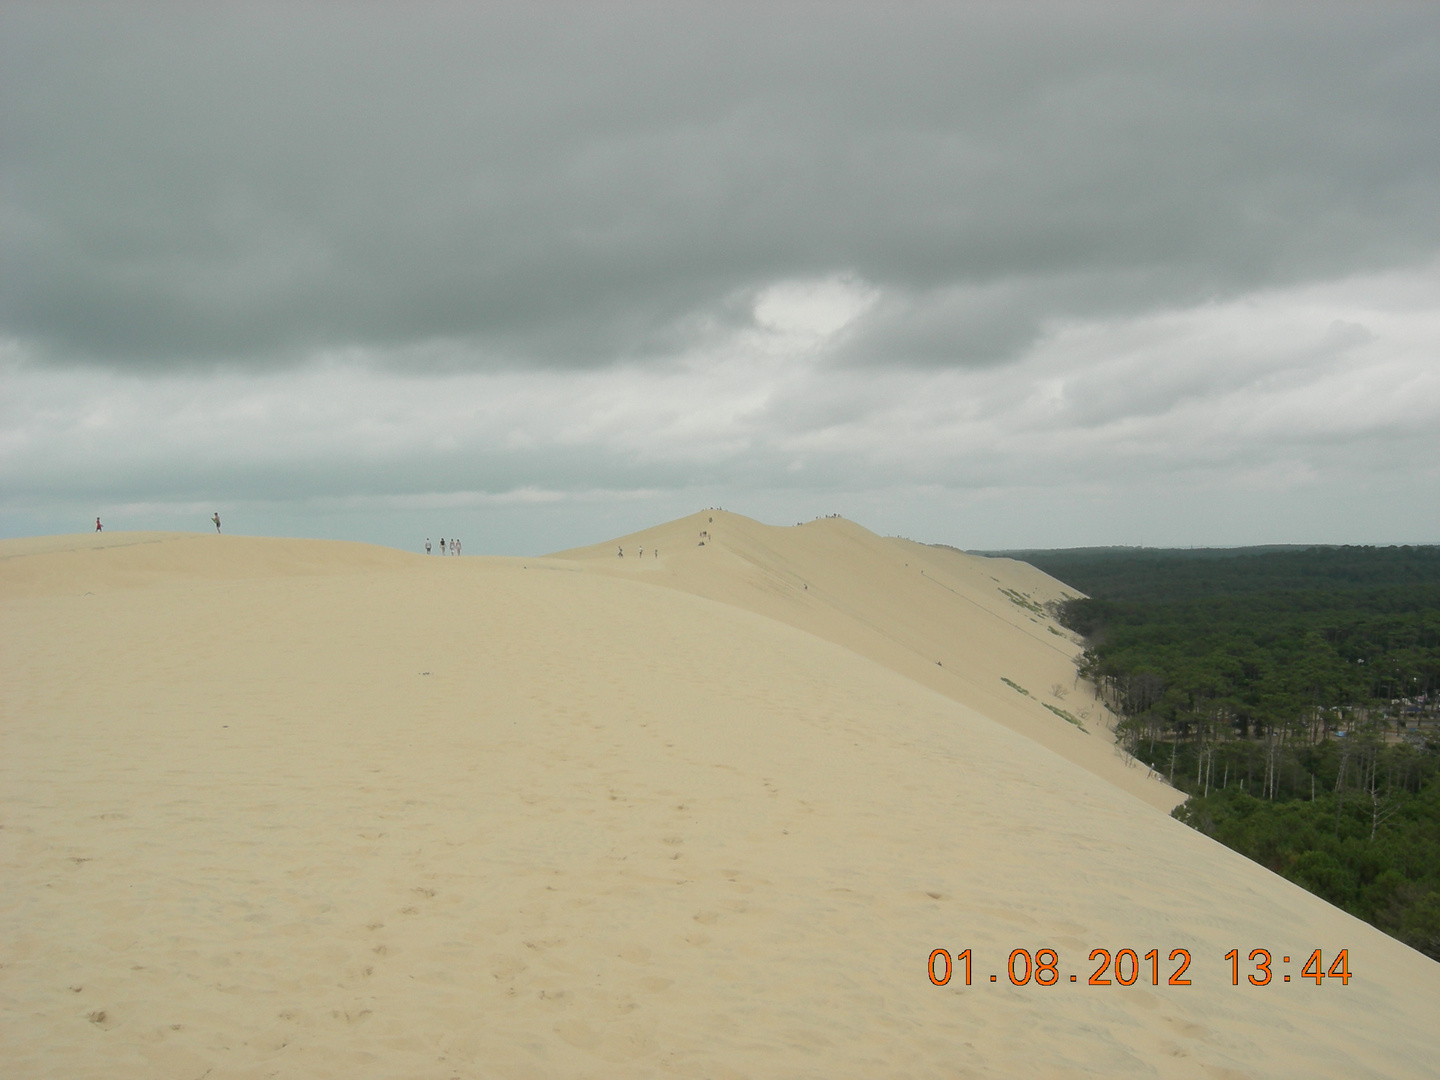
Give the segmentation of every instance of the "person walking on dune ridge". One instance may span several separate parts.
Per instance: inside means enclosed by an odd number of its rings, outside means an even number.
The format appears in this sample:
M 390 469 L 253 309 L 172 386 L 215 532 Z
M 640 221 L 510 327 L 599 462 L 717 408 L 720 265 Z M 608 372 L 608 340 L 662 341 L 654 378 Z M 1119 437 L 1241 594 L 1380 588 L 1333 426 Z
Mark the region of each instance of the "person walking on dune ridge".
M 100 517 L 95 518 L 95 531 L 99 532 L 103 531 L 103 526 Z
M 217 510 L 212 516 L 212 520 L 215 526 L 217 533 L 217 535 L 221 533 L 221 521 Z

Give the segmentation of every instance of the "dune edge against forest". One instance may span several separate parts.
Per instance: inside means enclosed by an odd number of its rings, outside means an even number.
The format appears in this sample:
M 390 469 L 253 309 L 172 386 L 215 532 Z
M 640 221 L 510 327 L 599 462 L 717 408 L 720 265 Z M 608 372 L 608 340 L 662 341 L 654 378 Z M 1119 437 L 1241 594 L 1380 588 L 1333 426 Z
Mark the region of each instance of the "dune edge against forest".
M 4 962 L 5 1056 L 27 1075 L 800 1076 L 946 1075 L 1425 1076 L 1432 1062 L 1428 1015 L 1440 991 L 1434 963 L 1177 823 L 1125 790 L 959 698 L 995 684 L 1026 707 L 1057 653 L 1036 646 L 1044 580 L 965 578 L 972 565 L 832 522 L 790 533 L 821 552 L 798 555 L 766 529 L 680 549 L 682 521 L 614 544 L 646 543 L 649 562 L 599 549 L 540 559 L 444 559 L 328 542 L 121 534 L 0 543 L 4 647 Z M 1090 949 L 1191 952 L 1190 987 L 1154 986 L 1089 986 Z M 1297 953 L 1268 987 L 1230 986 L 1229 948 Z M 1051 988 L 1012 985 L 1002 965 L 1019 949 L 1056 949 L 1064 976 Z M 1350 984 L 1281 982 L 1313 948 L 1350 950 Z M 932 595 L 992 627 L 932 664 L 927 648 L 948 618 Z M 975 985 L 933 986 L 924 965 L 933 948 L 975 957 Z M 970 671 L 947 693 L 905 669 L 939 680 L 999 653 L 1011 671 Z M 844 584 L 876 544 L 886 561 L 874 586 Z M 914 603 L 923 625 L 905 630 L 891 609 Z M 1043 658 L 1011 657 L 1013 639 Z

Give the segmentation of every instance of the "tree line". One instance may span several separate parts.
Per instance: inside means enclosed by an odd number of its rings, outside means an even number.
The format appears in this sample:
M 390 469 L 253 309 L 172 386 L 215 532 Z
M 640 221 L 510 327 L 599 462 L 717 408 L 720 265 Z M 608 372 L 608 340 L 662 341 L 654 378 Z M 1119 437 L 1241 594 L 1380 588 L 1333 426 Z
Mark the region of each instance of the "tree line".
M 1059 605 L 1059 620 L 1087 640 L 1080 668 L 1119 719 L 1117 736 L 1127 750 L 1191 796 L 1175 816 L 1440 960 L 1440 547 L 1317 547 L 1191 551 L 1111 549 L 1024 553 L 1025 560 L 1088 595 Z

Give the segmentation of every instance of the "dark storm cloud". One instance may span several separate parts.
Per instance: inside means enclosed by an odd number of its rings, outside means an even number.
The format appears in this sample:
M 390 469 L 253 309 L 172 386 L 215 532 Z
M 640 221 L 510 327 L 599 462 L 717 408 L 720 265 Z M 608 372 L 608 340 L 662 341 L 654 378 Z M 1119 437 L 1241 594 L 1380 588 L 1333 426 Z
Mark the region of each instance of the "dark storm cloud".
M 359 349 L 409 358 L 416 367 L 538 365 L 585 366 L 680 353 L 749 320 L 748 299 L 774 281 L 851 274 L 883 296 L 847 339 L 839 359 L 851 364 L 982 365 L 1018 355 L 1052 319 L 1133 312 L 1425 260 L 1440 238 L 1440 10 L 1432 6 L 1017 6 L 945 6 L 471 7 L 159 9 L 7 6 L 0 59 L 3 171 L 2 332 L 43 360 L 154 369 L 215 362 L 283 367 L 317 351 Z

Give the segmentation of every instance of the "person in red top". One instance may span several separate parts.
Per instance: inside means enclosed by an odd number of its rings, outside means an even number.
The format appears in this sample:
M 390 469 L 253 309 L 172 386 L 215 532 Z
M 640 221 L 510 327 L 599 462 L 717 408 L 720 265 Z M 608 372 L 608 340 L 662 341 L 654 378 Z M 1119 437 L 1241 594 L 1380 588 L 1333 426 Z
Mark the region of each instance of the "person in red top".
M 98 532 L 103 531 L 103 526 L 100 519 L 97 515 L 95 522 L 95 531 Z

